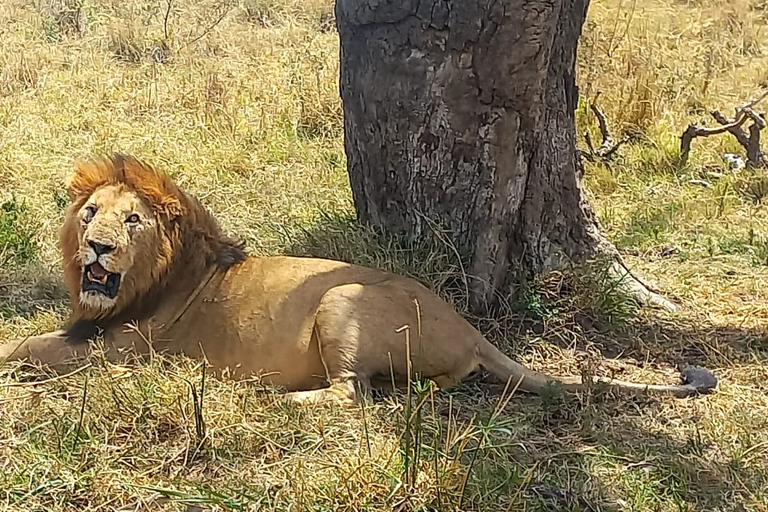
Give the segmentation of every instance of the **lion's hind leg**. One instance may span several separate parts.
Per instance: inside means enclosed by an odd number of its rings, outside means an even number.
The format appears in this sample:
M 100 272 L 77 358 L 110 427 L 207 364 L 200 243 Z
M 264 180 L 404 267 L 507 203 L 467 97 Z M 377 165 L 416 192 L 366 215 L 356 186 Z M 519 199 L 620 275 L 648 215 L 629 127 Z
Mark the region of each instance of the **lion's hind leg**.
M 335 287 L 325 293 L 321 299 L 316 315 L 313 333 L 314 340 L 318 345 L 321 358 L 324 366 L 329 387 L 315 390 L 287 393 L 286 398 L 292 402 L 305 403 L 317 403 L 331 401 L 354 403 L 363 396 L 369 393 L 371 384 L 370 374 L 367 370 L 365 353 L 369 351 L 370 340 L 362 338 L 370 335 L 369 329 L 361 329 L 360 320 L 360 313 L 365 308 L 363 294 L 365 286 L 360 284 L 349 284 Z
M 446 303 L 437 297 L 411 285 L 406 281 L 387 280 L 374 284 L 346 284 L 337 286 L 327 291 L 320 300 L 315 318 L 314 335 L 330 387 L 313 391 L 292 393 L 289 398 L 296 401 L 314 402 L 340 398 L 352 402 L 369 391 L 372 383 L 386 383 L 388 388 L 394 376 L 396 388 L 406 385 L 408 372 L 434 381 L 441 390 L 450 387 L 478 367 L 479 362 L 473 337 L 473 328 Z

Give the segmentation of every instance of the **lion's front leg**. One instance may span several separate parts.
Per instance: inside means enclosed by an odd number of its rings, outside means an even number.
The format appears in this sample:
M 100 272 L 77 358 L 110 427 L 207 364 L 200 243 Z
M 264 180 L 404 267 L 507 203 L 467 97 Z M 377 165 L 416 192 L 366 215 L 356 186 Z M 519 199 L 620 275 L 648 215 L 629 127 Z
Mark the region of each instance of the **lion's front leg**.
M 86 341 L 75 341 L 66 336 L 65 331 L 54 331 L 54 332 L 13 341 L 0 345 L 0 365 L 8 361 L 25 360 L 35 364 L 43 364 L 55 370 L 71 368 L 72 364 L 88 356 L 91 351 L 91 345 Z

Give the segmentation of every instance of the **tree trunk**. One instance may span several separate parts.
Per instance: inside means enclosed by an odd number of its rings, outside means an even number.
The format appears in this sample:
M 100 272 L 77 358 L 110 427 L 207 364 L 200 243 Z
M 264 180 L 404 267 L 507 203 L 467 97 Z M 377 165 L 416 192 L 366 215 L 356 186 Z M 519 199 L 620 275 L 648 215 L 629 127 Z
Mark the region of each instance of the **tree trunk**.
M 336 18 L 341 40 L 341 66 L 340 87 L 345 119 L 345 148 L 354 201 L 361 221 L 414 240 L 431 234 L 431 222 L 448 231 L 456 247 L 467 257 L 471 305 L 479 311 L 495 303 L 496 294 L 508 295 L 520 271 L 537 273 L 614 249 L 601 233 L 581 185 L 581 164 L 576 150 L 574 116 L 578 95 L 575 77 L 576 50 L 589 0 L 353 0 L 336 0 Z

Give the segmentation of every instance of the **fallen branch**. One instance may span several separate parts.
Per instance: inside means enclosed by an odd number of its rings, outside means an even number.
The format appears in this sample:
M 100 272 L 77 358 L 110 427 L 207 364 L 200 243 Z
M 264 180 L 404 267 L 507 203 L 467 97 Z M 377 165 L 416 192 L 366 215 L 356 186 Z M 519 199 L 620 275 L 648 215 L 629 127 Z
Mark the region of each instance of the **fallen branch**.
M 746 146 L 749 141 L 749 135 L 742 129 L 740 125 L 734 125 L 735 121 L 728 118 L 719 111 L 715 110 L 710 112 L 713 117 L 719 124 L 724 126 L 729 125 L 733 125 L 727 131 L 733 135 L 742 146 Z
M 732 120 L 716 110 L 710 112 L 715 121 L 719 123 L 719 127 L 708 128 L 691 123 L 681 135 L 680 152 L 680 160 L 683 165 L 687 162 L 691 147 L 692 140 L 697 137 L 706 137 L 727 132 L 733 135 L 747 153 L 747 165 L 751 167 L 761 167 L 768 166 L 768 159 L 761 149 L 760 144 L 760 133 L 766 126 L 765 115 L 754 112 L 753 107 L 768 96 L 768 90 L 765 90 L 760 96 L 741 106 L 736 109 L 736 118 Z M 752 121 L 746 132 L 742 127 L 747 120 Z
M 766 127 L 766 123 L 763 115 L 754 113 L 751 108 L 745 110 L 748 117 L 754 122 L 749 128 L 750 135 L 748 144 L 746 148 L 747 152 L 747 163 L 753 167 L 762 166 L 766 165 L 767 161 L 765 155 L 762 151 L 760 145 L 760 131 Z
M 736 120 L 728 124 L 713 128 L 709 128 L 694 124 L 690 124 L 681 136 L 680 157 L 682 164 L 686 163 L 690 152 L 692 140 L 698 137 L 706 137 L 723 133 L 735 129 L 741 130 L 741 125 L 746 121 L 747 116 L 743 111 Z
M 765 120 L 763 116 L 754 112 L 750 106 L 743 109 L 747 119 L 751 120 L 752 124 L 749 128 L 749 134 L 739 126 L 728 130 L 746 151 L 747 155 L 747 165 L 754 167 L 768 166 L 768 159 L 761 149 L 760 144 L 760 131 L 765 128 Z M 728 125 L 733 122 L 717 110 L 710 113 L 720 125 Z
M 744 110 L 751 109 L 768 96 L 768 89 L 766 89 L 760 96 L 752 100 L 746 104 L 741 107 L 741 110 Z
M 613 144 L 613 138 L 608 125 L 606 116 L 598 106 L 594 103 L 590 103 L 590 108 L 597 118 L 600 132 L 602 136 L 602 143 L 600 147 L 597 151 L 600 152 L 604 152 L 611 148 Z

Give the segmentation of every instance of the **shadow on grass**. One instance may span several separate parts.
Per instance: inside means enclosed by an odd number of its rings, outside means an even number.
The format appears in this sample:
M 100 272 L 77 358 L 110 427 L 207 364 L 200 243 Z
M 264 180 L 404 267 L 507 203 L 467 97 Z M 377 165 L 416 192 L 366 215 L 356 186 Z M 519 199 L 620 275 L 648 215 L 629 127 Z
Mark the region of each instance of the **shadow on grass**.
M 31 262 L 22 265 L 0 270 L 0 319 L 10 322 L 16 319 L 30 320 L 42 310 L 56 310 L 68 308 L 68 298 L 60 272 L 54 271 L 37 262 Z
M 476 459 L 470 480 L 472 497 L 480 509 L 487 509 L 491 503 L 519 494 L 518 509 L 535 510 L 697 510 L 759 510 L 755 503 L 766 504 L 768 480 L 763 454 L 755 455 L 765 444 L 765 418 L 741 405 L 725 406 L 720 399 L 714 405 L 704 398 L 677 406 L 666 400 L 652 399 L 599 398 L 593 395 L 570 399 L 520 396 L 513 398 L 504 413 L 504 420 Z M 463 384 L 445 392 L 439 401 L 444 415 L 450 401 L 454 416 L 477 414 L 479 423 L 489 415 L 502 390 L 498 384 L 479 381 Z M 461 457 L 467 467 L 471 462 L 471 453 Z M 525 479 L 509 480 L 510 474 L 525 475 Z M 714 409 L 725 407 L 727 414 Z
M 460 458 L 472 467 L 466 498 L 482 510 L 509 504 L 511 495 L 519 498 L 513 509 L 540 510 L 746 510 L 768 500 L 762 493 L 768 486 L 768 471 L 764 469 L 768 403 L 764 400 L 749 411 L 735 402 L 766 394 L 768 351 L 765 333 L 729 326 L 716 326 L 695 318 L 670 319 L 621 310 L 619 326 L 610 324 L 613 316 L 591 306 L 582 311 L 583 301 L 551 296 L 545 282 L 538 291 L 537 314 L 531 315 L 530 300 L 515 303 L 521 307 L 502 320 L 470 318 L 491 341 L 519 360 L 542 342 L 564 350 L 587 349 L 598 352 L 618 378 L 639 368 L 662 370 L 673 383 L 676 371 L 691 363 L 715 370 L 731 396 L 716 395 L 685 401 L 651 398 L 627 398 L 588 396 L 567 399 L 555 393 L 550 397 L 515 396 L 505 410 L 501 427 L 493 431 L 480 450 L 481 458 L 464 452 Z M 404 246 L 360 226 L 352 216 L 324 216 L 309 229 L 295 230 L 288 235 L 285 252 L 290 255 L 323 257 L 379 268 L 414 277 L 457 305 L 463 315 L 460 272 L 462 267 L 457 254 L 434 239 Z M 504 388 L 499 384 L 476 377 L 439 394 L 437 414 L 481 422 L 483 416 L 489 416 Z M 555 361 L 549 369 L 564 374 L 574 361 Z M 594 295 L 595 290 L 575 288 L 573 294 Z
M 38 255 L 38 238 L 39 224 L 24 202 L 13 197 L 0 203 L 0 321 L 11 321 L 18 319 L 29 319 L 42 309 L 58 308 L 67 299 L 60 273 L 52 271 L 41 262 Z M 64 205 L 57 194 L 54 198 L 61 211 Z

